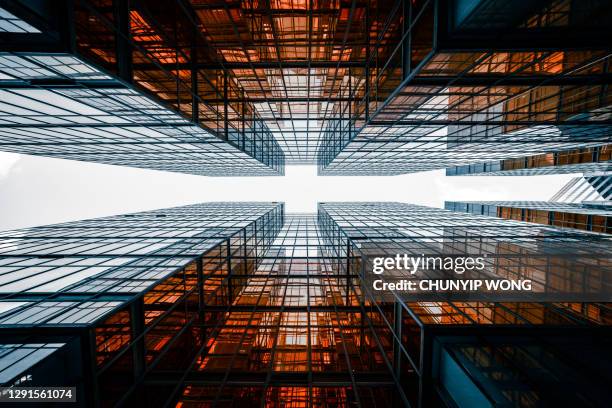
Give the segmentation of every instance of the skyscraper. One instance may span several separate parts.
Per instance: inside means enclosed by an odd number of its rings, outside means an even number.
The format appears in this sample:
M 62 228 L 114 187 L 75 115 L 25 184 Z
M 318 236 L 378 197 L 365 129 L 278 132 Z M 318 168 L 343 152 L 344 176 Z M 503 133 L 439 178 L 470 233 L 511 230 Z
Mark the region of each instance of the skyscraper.
M 378 31 L 371 56 L 374 63 L 369 67 L 376 73 L 370 76 L 362 98 L 347 114 L 353 119 L 330 123 L 319 156 L 319 173 L 325 175 L 391 175 L 460 166 L 607 145 L 610 141 L 608 71 L 610 48 L 601 40 L 610 34 L 604 26 L 610 17 L 610 5 L 603 2 L 575 3 L 567 1 L 509 2 L 491 1 L 460 1 L 400 2 L 404 6 L 388 10 L 387 23 Z
M 3 2 L 3 14 L 8 21 L 0 34 L 4 39 L 0 48 L 0 115 L 0 150 L 201 175 L 225 176 L 282 175 L 284 171 L 284 155 L 277 142 L 250 102 L 244 99 L 226 70 L 200 70 L 197 64 L 209 62 L 211 55 L 205 44 L 195 47 L 199 37 L 203 37 L 191 15 L 177 4 L 168 10 L 156 6 L 157 2 L 149 2 L 145 12 L 134 3 L 131 9 L 129 1 L 61 1 L 25 2 Z M 155 18 L 170 19 L 161 22 Z
M 609 26 L 612 10 L 608 1 L 573 2 L 568 0 L 533 1 L 529 5 L 493 0 L 467 1 L 252 1 L 187 1 L 171 2 L 111 0 L 47 1 L 4 1 L 0 53 L 0 115 L 0 150 L 204 175 L 281 175 L 285 164 L 317 164 L 321 175 L 389 175 L 452 167 L 495 163 L 575 152 L 596 153 L 610 145 Z M 604 158 L 587 158 L 585 163 L 603 162 Z
M 368 266 L 372 256 L 402 251 L 421 254 L 479 254 L 487 257 L 486 273 L 500 277 L 531 277 L 542 290 L 562 292 L 579 276 L 582 283 L 571 290 L 589 292 L 610 277 L 609 236 L 554 228 L 399 203 L 320 203 L 318 214 L 285 214 L 281 203 L 210 203 L 4 232 L 1 236 L 0 262 L 0 328 L 1 338 L 0 377 L 2 384 L 76 386 L 77 402 L 84 406 L 278 406 L 283 400 L 297 406 L 429 406 L 442 403 L 464 405 L 471 397 L 487 403 L 529 401 L 588 401 L 597 405 L 610 391 L 596 380 L 578 391 L 553 388 L 569 378 L 518 375 L 529 361 L 537 361 L 539 371 L 570 370 L 576 382 L 586 380 L 598 362 L 610 360 L 603 342 L 609 332 L 609 305 L 596 302 L 411 301 L 371 290 Z M 505 372 L 513 381 L 504 381 L 493 373 Z M 555 335 L 555 342 L 546 341 L 545 335 Z
M 548 201 L 448 201 L 445 209 L 394 202 L 322 202 L 313 214 L 287 214 L 282 202 L 215 202 L 0 232 L 0 387 L 71 387 L 74 407 L 243 407 L 290 408 L 607 406 L 612 398 L 611 297 L 612 251 L 610 148 L 612 144 L 610 76 L 612 2 L 604 0 L 264 0 L 0 0 L 0 151 L 209 176 L 283 176 L 286 165 L 317 165 L 319 175 L 393 175 L 444 168 L 447 175 L 520 175 L 582 173 Z M 471 290 L 444 289 L 452 284 L 468 287 L 476 282 L 493 285 Z
M 79 406 L 114 406 L 143 388 L 144 378 L 159 372 L 175 372 L 173 387 L 179 385 L 179 379 L 191 366 L 208 339 L 203 323 L 231 305 L 243 288 L 246 279 L 261 263 L 261 258 L 283 225 L 283 205 L 276 203 L 209 203 L 35 228 L 1 233 L 0 330 L 1 334 L 0 381 L 3 385 L 59 385 L 75 387 Z
M 319 205 L 318 221 L 328 237 L 340 237 L 339 251 L 346 246 L 353 259 L 351 272 L 363 279 L 358 290 L 370 315 L 375 316 L 388 326 L 385 332 L 392 343 L 394 372 L 412 406 L 471 406 L 566 404 L 576 396 L 569 396 L 557 380 L 563 377 L 570 379 L 567 388 L 576 391 L 571 379 L 581 377 L 592 369 L 578 369 L 581 361 L 593 369 L 598 358 L 607 359 L 606 353 L 595 351 L 604 345 L 600 341 L 609 335 L 609 303 L 541 302 L 544 292 L 552 293 L 604 286 L 610 274 L 609 235 L 591 234 L 477 215 L 454 213 L 446 210 L 399 203 L 323 203 Z M 531 278 L 538 294 L 532 302 L 478 301 L 474 300 L 418 302 L 413 296 L 371 290 L 371 257 L 402 253 L 417 255 L 480 255 L 486 258 L 486 274 L 516 278 Z M 591 337 L 598 345 L 588 346 L 584 334 L 597 325 Z M 586 392 L 594 396 L 600 393 L 594 390 Z M 583 404 L 599 405 L 592 400 Z
M 566 203 L 543 201 L 493 201 L 471 202 L 447 202 L 444 207 L 448 210 L 493 216 L 506 219 L 511 219 L 547 225 L 552 225 L 563 228 L 570 228 L 612 234 L 612 212 L 607 204 L 594 202 L 589 204 Z
M 453 211 L 484 215 L 564 228 L 576 229 L 608 234 L 612 234 L 612 176 L 604 172 L 599 175 L 586 175 L 572 179 L 548 201 L 495 201 L 463 202 L 449 201 L 445 202 L 445 209 Z M 505 170 L 502 174 L 506 174 Z
M 608 145 L 584 148 L 510 159 L 446 168 L 446 175 L 450 176 L 485 175 L 496 175 L 521 176 L 555 174 L 590 173 L 603 173 L 612 171 L 612 146 Z
M 581 203 L 586 203 L 603 204 L 612 201 L 612 175 L 608 173 L 595 173 L 572 178 L 569 182 L 558 191 L 550 200 L 554 202 Z

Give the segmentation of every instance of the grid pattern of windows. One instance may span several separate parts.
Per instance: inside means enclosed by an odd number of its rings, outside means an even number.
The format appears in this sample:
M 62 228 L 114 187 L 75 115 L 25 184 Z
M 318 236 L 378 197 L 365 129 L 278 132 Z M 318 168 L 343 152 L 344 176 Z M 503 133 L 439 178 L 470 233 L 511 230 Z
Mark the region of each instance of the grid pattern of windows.
M 221 202 L 195 205 L 10 231 L 0 232 L 0 329 L 3 347 L 8 349 L 4 363 L 19 355 L 13 344 L 34 345 L 71 336 L 90 340 L 77 346 L 87 351 L 81 371 L 91 362 L 97 387 L 105 391 L 99 395 L 90 390 L 85 395 L 91 403 L 97 399 L 111 405 L 135 392 L 135 379 L 154 370 L 153 366 L 177 363 L 175 368 L 185 370 L 195 357 L 201 338 L 193 324 L 205 305 L 224 305 L 242 288 L 240 279 L 230 280 L 233 274 L 248 276 L 261 262 L 260 258 L 278 233 L 283 217 L 283 205 L 276 203 L 226 203 Z M 31 372 L 37 361 L 12 368 L 1 383 L 8 384 L 23 372 Z M 183 360 L 176 360 L 181 351 Z
M 0 384 L 5 384 L 17 377 L 24 371 L 44 359 L 64 345 L 63 343 L 48 343 L 46 344 L 0 344 Z
M 606 1 L 545 0 L 532 7 L 504 4 L 499 0 L 483 0 L 469 6 L 434 0 L 404 1 L 299 0 L 189 1 L 168 6 L 155 1 L 121 2 L 109 0 L 84 0 L 71 5 L 67 23 L 50 15 L 37 15 L 50 27 L 40 34 L 48 46 L 31 47 L 26 33 L 0 48 L 5 62 L 0 67 L 0 88 L 14 103 L 3 104 L 0 108 L 18 119 L 3 126 L 0 149 L 207 175 L 281 175 L 285 164 L 317 164 L 321 175 L 387 175 L 496 162 L 577 149 L 590 149 L 610 144 L 609 44 L 605 40 L 612 8 Z M 25 15 L 36 14 L 37 7 L 14 6 Z M 62 71 L 58 79 L 42 75 L 56 70 Z M 94 126 L 84 118 L 96 118 L 104 122 Z M 562 166 L 576 168 L 575 164 L 558 163 L 547 170 Z M 34 140 L 27 136 L 36 131 L 43 133 Z M 36 111 L 42 104 L 50 108 L 45 112 Z M 46 125 L 31 124 L 32 116 Z
M 0 33 L 39 33 L 40 31 L 31 25 L 21 19 L 18 18 L 6 10 L 0 7 Z
M 484 257 L 485 270 L 483 277 L 531 278 L 534 285 L 550 291 L 562 291 L 569 286 L 576 290 L 581 284 L 585 288 L 606 286 L 612 271 L 610 267 L 610 235 L 563 229 L 557 227 L 536 225 L 524 222 L 400 203 L 321 203 L 319 207 L 319 221 L 328 236 L 334 237 L 341 234 L 354 244 L 354 251 L 364 257 L 355 266 L 362 275 L 372 270 L 369 258 L 376 256 L 393 256 L 404 253 L 420 255 L 445 256 L 456 255 Z M 386 302 L 382 292 L 376 292 L 373 299 Z M 403 301 L 396 293 L 393 297 Z M 569 258 L 563 254 L 573 254 Z M 407 271 L 397 271 L 409 275 Z M 542 253 L 548 254 L 542 259 Z
M 5 151 L 120 165 L 204 175 L 276 175 L 282 173 L 282 154 L 273 138 L 259 137 L 247 141 L 242 134 L 230 143 L 222 140 L 209 130 L 200 127 L 140 92 L 126 86 L 72 55 L 37 55 L 0 53 L 0 71 L 4 74 L 0 88 L 0 148 Z
M 376 69 L 361 87 L 363 96 L 355 106 L 345 109 L 342 119 L 328 124 L 318 157 L 319 173 L 323 175 L 390 175 L 429 170 L 607 144 L 610 140 L 610 93 L 607 81 L 610 50 L 595 37 L 585 36 L 577 40 L 582 25 L 603 28 L 606 22 L 596 14 L 609 15 L 609 8 L 599 3 L 590 9 L 568 1 L 545 2 L 531 9 L 519 9 L 499 1 L 478 2 L 471 11 L 461 14 L 462 4 L 452 8 L 442 1 L 404 2 L 390 13 L 383 35 L 398 39 L 388 44 L 391 49 L 387 55 L 377 55 Z M 581 51 L 572 51 L 564 38 L 573 36 L 581 46 Z M 376 55 L 379 49 L 372 47 L 371 55 Z
M 555 194 L 550 200 L 554 202 L 581 203 L 586 205 L 593 204 L 604 204 L 609 203 L 612 199 L 612 176 L 605 173 L 601 175 L 593 174 L 588 174 L 581 177 L 576 177 L 572 179 Z
M 546 225 L 552 225 L 557 227 L 583 230 L 611 234 L 612 230 L 612 211 L 606 209 L 607 205 L 602 203 L 601 207 L 596 205 L 585 205 L 581 204 L 541 201 L 489 201 L 485 202 L 444 202 L 447 210 L 500 217 L 506 219 L 511 219 Z
M 240 2 L 190 1 L 209 44 L 214 48 L 219 66 L 225 68 L 234 81 L 239 93 L 229 101 L 234 104 L 240 97 L 252 102 L 254 108 L 281 145 L 288 164 L 315 164 L 320 143 L 325 136 L 326 124 L 341 115 L 344 108 L 354 103 L 358 97 L 352 90 L 363 84 L 370 30 L 384 23 L 387 5 L 380 1 L 358 2 L 334 0 L 317 1 L 303 0 L 251 0 Z M 210 75 L 213 69 L 203 69 L 201 73 Z
M 546 286 L 555 291 L 576 280 L 591 279 L 590 283 L 608 282 L 611 271 L 609 235 L 575 232 L 514 221 L 399 203 L 319 203 L 318 222 L 326 242 L 339 253 L 349 254 L 346 266 L 355 282 L 351 287 L 357 290 L 356 295 L 365 305 L 368 315 L 377 325 L 377 335 L 391 345 L 395 377 L 412 406 L 446 406 L 426 391 L 439 383 L 431 384 L 440 356 L 432 351 L 432 341 L 446 336 L 460 343 L 468 336 L 500 336 L 513 345 L 517 343 L 510 335 L 541 333 L 562 337 L 571 332 L 575 334 L 594 326 L 602 329 L 600 335 L 604 336 L 611 322 L 610 303 L 433 301 L 417 302 L 405 299 L 395 291 L 391 295 L 373 291 L 366 278 L 369 256 L 394 256 L 398 253 L 420 254 L 469 254 L 486 257 L 487 268 L 497 276 L 513 278 L 529 277 L 538 285 Z M 532 337 L 526 343 L 530 347 L 549 347 L 543 338 Z M 524 393 L 538 388 L 537 380 L 522 383 Z M 609 353 L 600 353 L 599 358 L 610 361 Z M 584 337 L 588 343 L 594 334 L 587 332 Z M 573 254 L 569 260 L 562 254 Z M 462 395 L 460 391 L 451 395 Z
M 111 293 L 130 296 L 142 292 L 171 275 L 201 254 L 207 252 L 279 205 L 263 203 L 211 203 L 132 214 L 10 231 L 0 232 L 0 297 L 10 298 L 10 311 L 3 311 L 0 324 L 63 324 L 63 313 L 68 313 L 74 324 L 89 323 L 102 314 L 85 310 L 98 307 L 107 311 L 115 308 L 122 303 L 97 300 Z M 35 295 L 51 299 L 59 293 L 72 294 L 76 298 L 88 295 L 93 302 L 50 302 L 39 304 L 35 302 L 14 303 L 13 299 Z M 75 319 L 73 312 L 83 317 Z
M 599 147 L 579 149 L 511 159 L 447 168 L 446 176 L 489 175 L 497 175 L 519 176 L 532 175 L 555 174 L 594 173 L 612 171 L 612 145 L 597 146 Z
M 353 287 L 354 281 L 347 276 L 346 259 L 335 252 L 325 239 L 314 215 L 290 215 L 262 259 L 258 268 L 246 281 L 242 290 L 230 305 L 220 308 L 207 307 L 205 312 L 216 315 L 215 319 L 206 319 L 205 329 L 210 340 L 188 377 L 178 403 L 181 407 L 238 405 L 249 406 L 272 406 L 286 400 L 290 406 L 342 406 L 385 407 L 404 404 L 405 398 L 395 384 L 388 355 L 388 344 L 381 337 L 380 322 L 373 321 L 364 311 L 357 298 L 358 289 Z M 290 387 L 284 385 L 297 381 L 303 385 Z M 240 381 L 240 389 L 233 386 L 234 381 Z M 200 384 L 206 378 L 207 385 Z
M 7 358 L 0 357 L 0 370 L 23 345 L 65 344 L 79 338 L 84 369 L 89 370 L 98 392 L 85 387 L 84 396 L 110 406 L 118 404 L 156 406 L 171 403 L 182 407 L 238 405 L 272 406 L 286 400 L 292 406 L 326 405 L 371 407 L 414 406 L 431 402 L 428 381 L 434 377 L 432 342 L 442 336 L 473 336 L 483 330 L 492 335 L 509 327 L 516 333 L 531 333 L 536 326 L 552 333 L 581 333 L 610 326 L 610 306 L 606 303 L 563 302 L 419 301 L 375 293 L 367 281 L 368 257 L 398 253 L 487 255 L 487 272 L 506 278 L 530 277 L 538 287 L 556 291 L 604 283 L 611 272 L 609 236 L 399 203 L 320 203 L 318 214 L 284 214 L 281 203 L 210 203 L 4 232 L 0 237 L 0 329 Z M 11 368 L 5 380 L 11 383 L 33 371 L 34 367 Z M 558 254 L 572 253 L 571 259 Z

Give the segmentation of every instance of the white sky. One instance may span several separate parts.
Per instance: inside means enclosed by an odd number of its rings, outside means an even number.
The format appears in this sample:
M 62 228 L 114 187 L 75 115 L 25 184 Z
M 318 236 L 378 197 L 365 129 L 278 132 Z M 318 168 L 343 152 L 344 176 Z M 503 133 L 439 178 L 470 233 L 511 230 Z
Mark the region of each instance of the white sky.
M 446 200 L 547 200 L 563 186 L 574 175 L 560 175 L 517 177 L 444 177 L 444 170 L 388 177 L 317 177 L 315 166 L 287 166 L 285 177 L 224 178 L 205 177 L 22 155 L 0 152 L 0 230 L 39 225 L 210 201 L 284 201 L 288 212 L 316 212 L 316 202 L 333 201 L 397 201 L 441 207 Z

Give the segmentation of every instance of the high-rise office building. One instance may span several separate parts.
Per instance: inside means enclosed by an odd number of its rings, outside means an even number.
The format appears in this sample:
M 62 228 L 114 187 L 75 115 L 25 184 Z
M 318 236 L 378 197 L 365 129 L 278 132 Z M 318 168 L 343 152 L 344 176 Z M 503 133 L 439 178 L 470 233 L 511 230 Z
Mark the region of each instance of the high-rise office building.
M 492 216 L 502 218 L 554 226 L 562 228 L 570 228 L 603 233 L 612 234 L 612 208 L 609 202 L 573 203 L 567 203 L 548 201 L 493 201 L 471 202 L 459 202 L 447 201 L 444 206 L 447 210 Z
M 612 175 L 608 172 L 600 174 L 588 174 L 573 178 L 556 193 L 550 200 L 554 202 L 577 203 L 590 203 L 603 204 L 612 202 Z
M 565 185 L 548 201 L 489 201 L 469 202 L 445 201 L 445 208 L 452 211 L 483 215 L 572 229 L 576 229 L 608 234 L 612 234 L 612 175 L 605 172 L 598 175 L 590 174 L 573 178 Z M 505 171 L 500 174 L 507 175 Z
M 221 65 L 212 70 L 200 69 L 200 64 L 208 64 L 215 55 L 204 43 L 205 33 L 200 30 L 193 11 L 184 10 L 178 2 L 168 8 L 158 2 L 146 2 L 146 6 L 130 1 L 93 1 L 3 2 L 1 12 L 7 22 L 2 27 L 0 46 L 0 149 L 6 151 L 202 175 L 225 176 L 282 175 L 284 171 L 284 153 L 251 102 L 245 100 L 230 72 Z
M 505 404 L 586 403 L 598 406 L 609 397 L 608 372 L 594 379 L 592 374 L 611 357 L 605 342 L 610 333 L 610 305 L 569 299 L 549 303 L 470 300 L 407 300 L 398 295 L 376 293 L 368 283 L 370 257 L 399 251 L 417 254 L 476 254 L 487 257 L 485 273 L 500 277 L 529 277 L 544 291 L 567 291 L 570 282 L 572 293 L 601 288 L 611 272 L 609 236 L 398 203 L 320 203 L 318 214 L 286 214 L 279 203 L 210 203 L 4 232 L 0 235 L 0 382 L 4 385 L 75 386 L 80 406 L 166 406 L 189 407 L 232 406 L 321 406 L 350 407 L 464 406 Z
M 446 176 L 457 176 L 478 175 L 482 176 L 493 175 L 521 176 L 555 174 L 594 173 L 606 173 L 612 171 L 612 144 L 593 147 L 562 151 L 531 156 L 453 167 L 446 169 Z
M 537 302 L 453 301 L 436 301 L 420 302 L 398 294 L 373 291 L 370 285 L 356 284 L 369 314 L 375 316 L 387 325 L 387 335 L 391 338 L 394 373 L 412 406 L 457 406 L 464 407 L 506 405 L 515 406 L 563 405 L 577 397 L 568 394 L 556 380 L 582 377 L 597 366 L 597 355 L 606 360 L 606 353 L 597 352 L 605 343 L 610 322 L 609 304 L 564 302 Z M 357 281 L 366 278 L 372 270 L 367 260 L 374 256 L 405 253 L 417 255 L 477 255 L 485 257 L 487 274 L 515 278 L 531 278 L 541 293 L 601 287 L 610 274 L 609 235 L 584 233 L 477 215 L 450 212 L 446 210 L 399 203 L 319 203 L 319 222 L 328 237 L 339 237 L 338 252 L 346 246 L 353 261 L 349 266 Z M 595 343 L 592 348 L 584 336 L 593 326 Z M 596 399 L 601 390 L 592 389 L 586 392 Z M 575 404 L 596 405 L 600 403 L 592 400 Z M 581 361 L 585 362 L 586 371 L 577 367 Z M 578 387 L 568 385 L 567 390 L 577 391 Z M 568 358 L 562 363 L 564 352 Z
M 211 203 L 39 227 L 2 233 L 0 254 L 0 383 L 37 386 L 53 384 L 76 387 L 77 401 L 82 407 L 115 406 L 142 388 L 145 378 L 161 373 L 174 374 L 172 386 L 177 386 L 208 340 L 203 323 L 221 313 L 242 290 L 247 277 L 261 264 L 261 257 L 278 233 L 283 221 L 283 205 L 276 203 Z M 167 391 L 161 386 L 150 386 L 149 392 L 154 399 L 156 389 Z
M 353 175 L 394 174 L 502 161 L 577 150 L 590 152 L 610 145 L 609 33 L 612 7 L 608 1 L 537 0 L 527 3 L 496 0 L 351 1 L 347 0 L 311 1 L 187 1 L 165 2 L 142 0 L 16 1 L 3 1 L 0 39 L 0 150 L 196 174 L 263 175 L 282 174 L 285 164 L 317 164 L 321 175 Z
M 555 1 L 514 2 L 486 0 L 482 1 L 399 1 L 399 7 L 389 7 L 385 16 L 386 24 L 374 28 L 367 84 L 357 92 L 361 100 L 344 111 L 351 119 L 329 123 L 319 156 L 319 173 L 326 175 L 389 175 L 460 166 L 610 144 L 610 112 L 609 70 L 610 46 L 603 38 L 609 36 L 610 2 Z
M 610 220 L 610 29 L 612 2 L 604 0 L 453 0 L 175 0 L 0 0 L 0 150 L 20 153 L 202 175 L 282 175 L 287 164 L 318 165 L 319 175 L 389 175 L 446 168 L 449 175 L 516 175 L 582 172 L 548 202 L 448 202 L 446 210 L 399 203 L 319 203 L 317 214 L 286 214 L 283 203 L 210 203 L 16 230 L 0 232 L 0 386 L 75 386 L 76 406 L 101 407 L 385 407 L 609 406 L 612 324 Z M 443 283 L 456 272 L 435 264 L 437 257 L 457 261 L 481 258 L 482 269 L 457 272 L 467 279 L 529 281 L 532 291 L 408 292 L 376 289 L 377 282 L 414 280 L 415 276 Z M 374 272 L 375 262 L 404 254 L 434 261 L 433 268 L 386 268 L 382 276 Z

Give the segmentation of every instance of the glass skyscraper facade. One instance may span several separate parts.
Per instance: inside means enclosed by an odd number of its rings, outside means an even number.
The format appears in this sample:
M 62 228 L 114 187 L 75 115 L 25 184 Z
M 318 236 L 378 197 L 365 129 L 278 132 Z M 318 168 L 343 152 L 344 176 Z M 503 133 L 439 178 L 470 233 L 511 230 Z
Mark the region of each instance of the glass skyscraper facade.
M 610 15 L 609 3 L 557 1 L 541 2 L 491 1 L 433 1 L 401 2 L 400 7 L 387 9 L 386 24 L 379 27 L 371 53 L 372 75 L 367 77 L 359 102 L 347 111 L 351 119 L 330 123 L 319 157 L 319 173 L 325 175 L 391 175 L 474 164 L 610 144 L 610 123 L 606 118 L 610 108 L 610 93 L 607 85 L 609 45 L 602 41 Z
M 567 352 L 568 359 L 560 365 L 571 364 L 558 371 L 581 377 L 578 365 L 584 350 L 586 366 L 592 367 L 603 353 L 593 360 L 588 355 L 596 350 L 587 345 L 583 330 L 596 327 L 593 337 L 597 348 L 602 346 L 601 340 L 609 337 L 609 303 L 530 302 L 442 301 L 417 302 L 397 295 L 373 291 L 369 284 L 359 284 L 360 296 L 369 314 L 384 322 L 387 327 L 380 335 L 386 334 L 392 344 L 394 373 L 412 406 L 493 406 L 499 405 L 519 406 L 564 405 L 576 400 L 560 387 L 549 382 L 555 374 L 561 353 Z M 609 235 L 583 233 L 478 215 L 454 213 L 446 210 L 399 203 L 321 203 L 317 218 L 329 237 L 340 237 L 340 250 L 346 242 L 353 274 L 365 279 L 372 270 L 368 260 L 373 256 L 401 253 L 433 255 L 438 254 L 483 254 L 486 258 L 486 273 L 512 278 L 529 277 L 547 292 L 563 291 L 572 286 L 597 287 L 607 279 L 598 273 L 610 273 Z M 561 349 L 549 341 L 551 337 L 567 344 Z M 600 402 L 583 402 L 597 406 Z M 592 396 L 600 393 L 592 389 Z
M 162 371 L 176 373 L 172 387 L 179 385 L 178 380 L 191 366 L 208 339 L 203 324 L 230 305 L 243 288 L 246 280 L 261 263 L 261 258 L 283 225 L 283 205 L 275 203 L 211 203 L 5 232 L 1 233 L 0 290 L 0 333 L 2 352 L 0 356 L 0 382 L 4 384 L 77 386 L 79 406 L 115 406 L 141 390 L 144 380 Z M 152 387 L 148 390 L 153 402 L 159 389 L 159 404 L 163 403 L 164 387 Z M 206 313 L 204 305 L 213 309 Z
M 612 200 L 612 176 L 608 173 L 596 174 L 588 174 L 581 177 L 574 177 L 555 194 L 550 200 L 554 202 L 581 203 L 589 203 L 594 202 L 599 204 L 603 204 Z
M 216 202 L 0 232 L 0 386 L 76 386 L 76 407 L 222 407 L 321 408 L 378 407 L 520 407 L 607 406 L 612 399 L 611 228 L 611 39 L 612 2 L 605 0 L 175 0 L 0 0 L 0 147 L 2 151 L 207 176 L 283 176 L 286 165 L 317 165 L 318 175 L 393 175 L 444 168 L 448 176 L 582 173 L 548 201 L 446 201 L 445 209 L 390 202 L 324 202 L 311 214 L 288 214 L 280 202 Z M 375 289 L 374 261 L 399 254 L 456 259 L 482 257 L 483 268 L 466 274 L 469 278 L 531 281 L 529 293 L 420 293 L 410 296 Z M 396 281 L 413 279 L 408 271 L 390 267 L 385 276 Z M 435 267 L 418 271 L 433 280 L 449 272 Z
M 278 143 L 250 103 L 240 96 L 235 83 L 220 71 L 199 70 L 195 65 L 197 37 L 203 36 L 191 18 L 177 4 L 172 15 L 155 8 L 158 2 L 149 2 L 146 13 L 134 3 L 133 9 L 128 1 L 65 1 L 21 2 L 4 3 L 2 10 L 9 15 L 18 15 L 33 22 L 40 29 L 25 33 L 14 24 L 5 24 L 0 50 L 0 149 L 6 151 L 202 175 L 266 176 L 284 174 L 284 155 Z M 210 56 L 201 55 L 202 63 Z M 173 21 L 156 21 L 162 17 Z M 182 25 L 177 35 L 177 24 Z
M 469 401 L 514 404 L 519 402 L 584 401 L 597 405 L 610 394 L 608 388 L 595 380 L 579 391 L 554 389 L 568 378 L 520 375 L 529 361 L 540 374 L 560 369 L 585 382 L 598 362 L 610 362 L 605 342 L 610 332 L 610 306 L 604 302 L 561 301 L 544 303 L 534 300 L 518 302 L 432 300 L 425 302 L 380 295 L 368 283 L 370 257 L 400 251 L 427 254 L 481 254 L 487 257 L 485 275 L 508 277 L 530 277 L 545 291 L 565 291 L 570 282 L 576 292 L 604 285 L 610 274 L 610 236 L 399 203 L 321 203 L 317 214 L 285 214 L 282 203 L 209 203 L 3 232 L 0 250 L 0 378 L 3 385 L 77 385 L 80 406 L 280 406 L 284 400 L 292 406 L 382 407 L 399 406 L 465 405 Z
M 612 145 L 604 145 L 595 147 L 570 150 L 524 157 L 446 168 L 446 176 L 489 175 L 525 176 L 534 175 L 559 174 L 588 173 L 604 173 L 612 171 Z
M 445 202 L 445 208 L 454 211 L 486 215 L 547 225 L 552 225 L 563 228 L 569 228 L 612 234 L 612 214 L 608 202 L 604 203 L 596 202 L 584 204 L 541 201 L 484 201 L 482 202 Z
M 547 201 L 491 201 L 469 202 L 445 201 L 445 209 L 453 211 L 484 215 L 539 224 L 608 234 L 612 233 L 612 177 L 606 171 L 573 178 Z
M 546 166 L 546 172 L 565 172 L 579 168 L 600 171 L 609 160 L 610 130 L 609 31 L 612 9 L 608 1 L 547 0 L 521 4 L 498 0 L 351 1 L 347 0 L 183 1 L 169 4 L 145 0 L 3 1 L 0 55 L 0 150 L 203 175 L 282 175 L 286 164 L 318 165 L 319 175 L 392 175 L 450 167 L 449 174 L 509 171 L 529 174 Z

